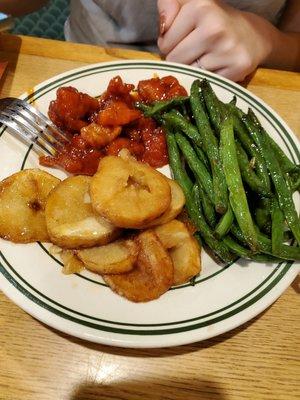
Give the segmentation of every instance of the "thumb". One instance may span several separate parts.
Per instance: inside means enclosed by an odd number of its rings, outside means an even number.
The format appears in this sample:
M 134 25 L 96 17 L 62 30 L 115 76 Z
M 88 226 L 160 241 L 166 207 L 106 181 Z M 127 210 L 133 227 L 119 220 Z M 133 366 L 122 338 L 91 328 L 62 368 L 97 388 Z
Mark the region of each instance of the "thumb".
M 178 13 L 180 9 L 180 4 L 178 0 L 157 0 L 157 4 L 159 17 L 159 35 L 161 36 L 169 29 Z

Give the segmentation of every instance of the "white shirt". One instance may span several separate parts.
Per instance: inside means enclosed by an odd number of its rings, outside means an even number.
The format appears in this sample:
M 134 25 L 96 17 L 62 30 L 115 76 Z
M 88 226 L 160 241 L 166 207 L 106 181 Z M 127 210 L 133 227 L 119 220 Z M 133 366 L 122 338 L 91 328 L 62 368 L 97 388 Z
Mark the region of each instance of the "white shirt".
M 65 36 L 67 40 L 82 43 L 100 44 L 104 46 L 144 48 L 148 50 L 154 50 L 158 32 L 157 0 L 71 0 L 71 14 L 65 25 Z M 261 16 L 275 24 L 278 19 L 286 1 L 284 0 L 226 0 L 227 3 L 241 10 L 252 12 Z

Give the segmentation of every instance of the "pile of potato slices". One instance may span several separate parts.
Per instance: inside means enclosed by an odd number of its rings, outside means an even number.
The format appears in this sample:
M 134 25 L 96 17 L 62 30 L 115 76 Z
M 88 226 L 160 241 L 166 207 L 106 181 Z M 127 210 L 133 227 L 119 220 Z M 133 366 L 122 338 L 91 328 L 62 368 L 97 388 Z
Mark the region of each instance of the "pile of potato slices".
M 41 241 L 53 243 L 52 251 L 59 254 L 64 264 L 63 273 L 73 273 L 85 268 L 102 276 L 104 280 L 114 292 L 134 302 L 145 302 L 158 298 L 172 286 L 185 283 L 198 274 L 201 268 L 200 251 L 199 245 L 185 224 L 175 218 L 181 213 L 185 203 L 185 197 L 179 185 L 148 165 L 136 161 L 126 150 L 122 150 L 119 156 L 107 156 L 100 160 L 98 170 L 94 176 L 77 175 L 69 177 L 62 181 L 46 172 L 38 169 L 23 170 L 3 180 L 0 184 L 0 237 L 18 243 Z

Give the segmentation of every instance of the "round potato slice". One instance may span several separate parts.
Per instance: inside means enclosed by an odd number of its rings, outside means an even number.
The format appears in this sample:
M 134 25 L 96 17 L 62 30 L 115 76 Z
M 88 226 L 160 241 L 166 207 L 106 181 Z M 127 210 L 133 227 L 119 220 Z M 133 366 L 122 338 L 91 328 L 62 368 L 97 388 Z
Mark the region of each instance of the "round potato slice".
M 179 285 L 188 282 L 192 278 L 200 273 L 201 269 L 201 264 L 200 251 L 199 246 L 197 241 L 194 237 L 190 236 L 189 238 L 185 239 L 182 243 L 175 247 L 170 249 L 169 253 L 173 263 L 174 269 L 174 278 L 173 285 Z
M 134 240 L 118 240 L 114 242 L 103 246 L 80 250 L 76 251 L 76 255 L 84 264 L 87 269 L 100 274 L 120 274 L 132 270 L 138 254 L 138 247 Z
M 156 226 L 161 225 L 173 220 L 180 214 L 184 206 L 185 202 L 185 197 L 183 192 L 179 184 L 175 181 L 166 177 L 170 186 L 171 192 L 171 202 L 169 208 L 159 217 L 154 220 L 150 221 L 149 223 L 144 225 L 143 228 L 147 228 Z
M 127 273 L 118 275 L 103 275 L 105 282 L 118 294 L 134 302 L 145 302 L 158 298 L 170 288 L 173 282 L 173 265 L 170 257 L 153 231 L 149 230 L 139 234 L 136 240 L 139 246 L 139 250 L 138 257 L 133 270 Z
M 90 188 L 90 193 L 93 206 L 97 213 L 106 218 L 112 223 L 117 226 L 127 228 L 138 228 L 161 215 L 169 208 L 171 201 L 171 190 L 167 180 L 162 174 L 149 166 L 140 162 L 133 160 L 124 160 L 123 158 L 114 156 L 107 156 L 102 159 L 99 164 L 98 171 L 92 178 Z
M 18 243 L 26 243 L 38 241 L 49 241 L 45 218 L 45 206 L 48 195 L 61 180 L 39 169 L 27 169 L 14 174 L 0 182 L 0 237 Z
M 177 220 L 173 220 L 169 222 L 159 226 L 155 227 L 154 230 L 162 244 L 165 249 L 169 249 L 177 246 L 186 239 L 191 236 L 189 232 L 184 223 Z
M 51 194 L 48 199 L 46 206 L 46 219 L 47 227 L 52 243 L 53 243 L 63 248 L 74 249 L 89 247 L 106 244 L 115 239 L 119 236 L 120 230 L 113 225 L 108 221 L 95 213 L 92 207 L 89 192 L 91 177 L 85 176 L 74 176 L 66 179 L 59 184 Z
M 174 270 L 174 278 L 173 285 L 179 285 L 188 281 L 193 277 L 200 273 L 201 269 L 200 247 L 196 239 L 191 234 L 185 225 L 181 222 L 177 220 L 173 220 L 163 225 L 154 228 L 154 230 L 165 249 L 167 249 L 173 262 Z

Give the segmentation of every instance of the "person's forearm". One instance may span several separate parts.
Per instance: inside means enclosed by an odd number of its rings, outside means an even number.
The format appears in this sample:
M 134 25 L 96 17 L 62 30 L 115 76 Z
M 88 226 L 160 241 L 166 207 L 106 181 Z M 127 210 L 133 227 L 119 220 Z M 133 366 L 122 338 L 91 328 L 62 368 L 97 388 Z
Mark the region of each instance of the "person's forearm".
M 282 15 L 280 19 L 279 24 L 278 26 L 280 30 L 288 32 L 300 32 L 300 4 L 299 0 L 288 0 L 286 6 Z
M 272 50 L 270 54 L 264 62 L 263 65 L 268 67 L 298 71 L 300 71 L 300 33 L 294 32 L 288 32 L 278 31 L 276 35 L 273 36 L 272 43 L 273 43 Z
M 300 0 L 287 0 L 286 6 L 278 24 L 278 28 L 281 31 L 277 31 L 272 41 L 273 43 L 273 48 L 271 54 L 265 62 L 265 65 L 279 68 L 290 69 L 300 71 Z
M 0 0 L 0 12 L 14 16 L 21 16 L 35 11 L 47 4 L 48 0 L 29 0 L 25 1 L 19 0 Z

